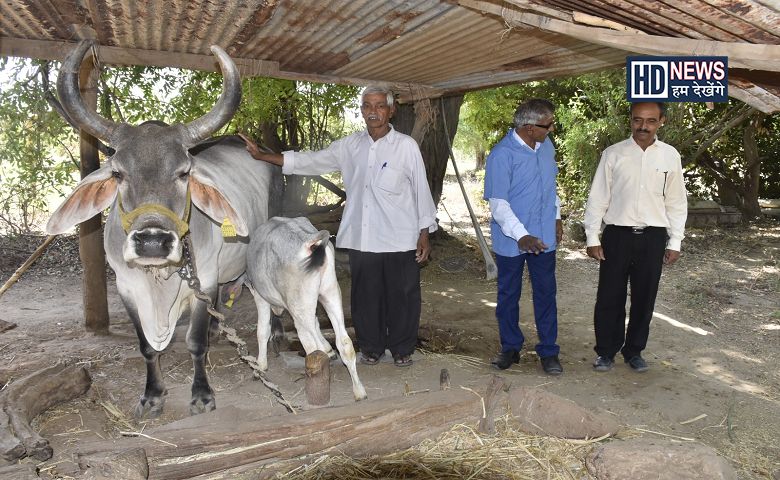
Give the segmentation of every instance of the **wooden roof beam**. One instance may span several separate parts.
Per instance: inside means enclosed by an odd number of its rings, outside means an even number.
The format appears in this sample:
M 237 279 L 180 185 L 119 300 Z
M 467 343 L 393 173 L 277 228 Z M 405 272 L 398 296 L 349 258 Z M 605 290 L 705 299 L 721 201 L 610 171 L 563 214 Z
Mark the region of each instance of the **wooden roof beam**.
M 585 26 L 527 12 L 507 9 L 492 3 L 480 0 L 458 0 L 459 5 L 489 14 L 499 16 L 510 26 L 524 28 L 530 27 L 575 38 L 584 41 L 639 54 L 652 55 L 679 55 L 728 56 L 730 67 L 780 72 L 780 45 L 739 43 L 639 34 Z M 508 3 L 516 3 L 521 6 L 525 2 L 514 0 L 507 0 Z
M 424 98 L 433 98 L 439 96 L 442 92 L 426 85 L 382 81 L 366 78 L 357 78 L 341 76 L 313 74 L 280 70 L 278 62 L 241 58 L 233 58 L 243 78 L 258 76 L 309 82 L 363 86 L 371 84 L 388 87 L 398 94 L 400 103 L 411 102 Z M 134 49 L 105 46 L 98 46 L 98 60 L 104 64 L 129 66 L 136 65 L 179 68 L 215 72 L 219 71 L 216 59 L 213 55 L 206 55 Z M 73 42 L 36 40 L 0 37 L 0 55 L 58 61 L 62 61 L 75 45 Z

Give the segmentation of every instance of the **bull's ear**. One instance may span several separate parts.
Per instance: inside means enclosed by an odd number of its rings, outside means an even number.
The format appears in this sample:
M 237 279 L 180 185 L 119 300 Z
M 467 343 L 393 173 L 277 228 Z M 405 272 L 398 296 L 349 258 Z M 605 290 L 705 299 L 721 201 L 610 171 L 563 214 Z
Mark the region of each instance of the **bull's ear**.
M 193 169 L 190 176 L 190 188 L 192 203 L 213 220 L 218 223 L 223 223 L 225 219 L 228 219 L 236 229 L 236 233 L 240 236 L 248 236 L 249 234 L 247 225 L 237 213 L 225 196 L 211 182 L 207 177 L 200 175 Z
M 47 233 L 51 235 L 61 234 L 77 224 L 87 220 L 100 213 L 111 205 L 117 193 L 117 185 L 116 180 L 112 175 L 111 165 L 105 165 L 84 178 L 51 216 L 46 226 Z

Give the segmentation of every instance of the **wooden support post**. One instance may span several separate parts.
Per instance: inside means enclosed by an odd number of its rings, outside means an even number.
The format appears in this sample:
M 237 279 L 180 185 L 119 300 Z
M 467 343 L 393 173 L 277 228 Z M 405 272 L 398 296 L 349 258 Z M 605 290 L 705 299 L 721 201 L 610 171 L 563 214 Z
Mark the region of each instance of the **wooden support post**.
M 330 401 L 330 359 L 326 353 L 320 350 L 316 350 L 306 356 L 305 363 L 305 390 L 307 401 L 310 405 L 320 406 L 327 405 Z
M 480 420 L 478 428 L 479 433 L 491 435 L 495 434 L 495 427 L 494 420 L 496 407 L 501 396 L 500 395 L 504 389 L 505 383 L 502 378 L 494 374 L 491 379 L 490 383 L 488 385 L 484 400 L 485 411 L 483 416 Z
M 83 270 L 82 278 L 85 327 L 88 331 L 100 334 L 108 334 L 109 319 L 107 301 L 106 268 L 106 261 L 103 243 L 103 235 L 102 218 L 99 214 L 79 225 L 79 249 Z M 97 73 L 93 67 L 94 63 L 91 56 L 82 64 L 79 75 L 80 92 L 85 104 L 89 107 L 96 109 L 97 103 Z M 82 130 L 80 136 L 81 179 L 100 168 L 97 144 L 98 140 Z

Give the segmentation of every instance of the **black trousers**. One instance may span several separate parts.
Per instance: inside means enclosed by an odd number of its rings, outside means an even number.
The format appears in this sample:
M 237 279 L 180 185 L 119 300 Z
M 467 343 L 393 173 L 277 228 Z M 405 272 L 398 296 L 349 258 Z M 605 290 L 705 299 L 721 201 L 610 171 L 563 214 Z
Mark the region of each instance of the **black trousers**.
M 421 309 L 420 268 L 415 259 L 416 251 L 379 253 L 348 250 L 351 274 L 351 311 L 358 345 L 361 352 L 380 354 L 389 349 L 394 356 L 402 356 L 411 355 L 416 347 Z
M 645 349 L 662 269 L 667 238 L 666 229 L 661 227 L 648 227 L 640 234 L 633 233 L 630 227 L 607 225 L 602 233 L 602 246 L 606 260 L 600 263 L 598 289 L 594 315 L 596 343 L 595 350 L 599 356 L 613 358 L 619 350 L 627 360 L 639 354 Z M 628 328 L 625 327 L 627 284 L 630 280 L 631 288 L 631 299 Z

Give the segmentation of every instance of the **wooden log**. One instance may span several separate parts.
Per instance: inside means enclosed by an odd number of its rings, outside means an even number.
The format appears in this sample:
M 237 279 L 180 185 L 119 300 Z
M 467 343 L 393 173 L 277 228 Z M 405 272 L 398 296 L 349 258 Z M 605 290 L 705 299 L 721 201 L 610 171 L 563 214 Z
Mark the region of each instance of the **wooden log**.
M 292 460 L 291 468 L 326 453 L 341 454 L 356 457 L 393 452 L 407 448 L 427 438 L 433 438 L 457 424 L 475 424 L 483 413 L 481 395 L 462 388 L 403 397 L 394 397 L 336 407 L 316 409 L 293 416 L 254 418 L 252 413 L 229 407 L 186 419 L 146 433 L 149 437 L 127 438 L 81 444 L 79 450 L 82 454 L 97 455 L 121 449 L 143 447 L 149 454 L 150 479 L 175 480 L 210 474 L 250 464 L 262 468 L 281 461 Z
M 330 401 L 330 381 L 331 383 L 330 358 L 326 353 L 320 350 L 316 350 L 306 356 L 305 363 L 305 391 L 307 402 L 311 405 L 318 406 L 327 405 Z
M 103 456 L 94 456 L 78 455 L 78 464 L 80 469 L 84 472 L 83 479 L 98 480 L 113 480 L 117 479 L 130 480 L 147 480 L 149 473 L 149 469 L 148 460 L 144 448 L 134 448 Z
M 13 461 L 27 456 L 31 456 L 42 461 L 51 458 L 53 452 L 48 441 L 35 432 L 30 424 L 35 417 L 53 406 L 84 394 L 91 387 L 91 378 L 84 367 L 70 366 L 60 362 L 52 366 L 42 369 L 9 384 L 5 390 L 0 393 L 0 456 L 8 461 Z
M 485 412 L 479 423 L 478 428 L 479 433 L 491 435 L 495 434 L 495 426 L 494 422 L 495 412 L 497 405 L 505 386 L 504 379 L 494 374 L 488 386 L 484 400 L 484 404 Z

